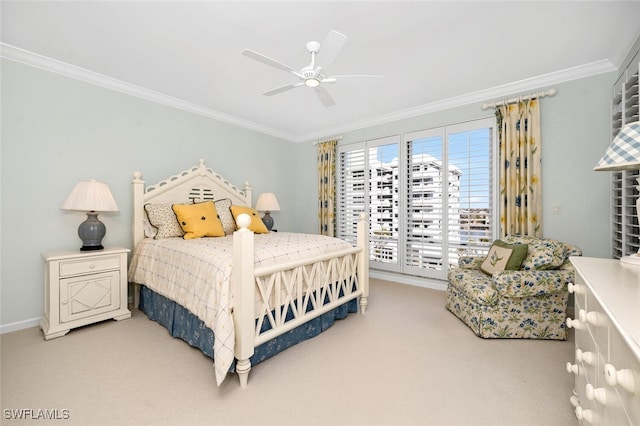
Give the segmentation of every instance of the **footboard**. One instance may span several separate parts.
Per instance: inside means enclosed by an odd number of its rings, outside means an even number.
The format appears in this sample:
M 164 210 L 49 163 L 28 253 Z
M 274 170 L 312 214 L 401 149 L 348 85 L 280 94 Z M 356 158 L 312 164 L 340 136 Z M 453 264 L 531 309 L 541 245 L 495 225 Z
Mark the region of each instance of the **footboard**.
M 292 262 L 265 267 L 253 268 L 253 233 L 242 227 L 234 235 L 234 264 L 231 284 L 234 297 L 233 313 L 235 332 L 235 348 L 236 368 L 242 387 L 246 386 L 249 372 L 251 368 L 249 358 L 253 355 L 255 347 L 303 324 L 355 298 L 360 298 L 360 312 L 365 314 L 369 289 L 368 268 L 368 227 L 365 218 L 362 214 L 358 226 L 358 246 L 337 252 L 308 258 Z

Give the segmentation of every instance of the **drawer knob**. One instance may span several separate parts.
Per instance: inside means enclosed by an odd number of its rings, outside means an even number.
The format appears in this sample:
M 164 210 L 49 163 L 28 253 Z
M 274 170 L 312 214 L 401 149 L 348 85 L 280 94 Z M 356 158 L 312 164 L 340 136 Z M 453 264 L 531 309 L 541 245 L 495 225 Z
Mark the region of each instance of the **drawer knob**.
M 567 362 L 566 365 L 566 369 L 568 373 L 573 373 L 571 374 L 579 375 L 580 373 L 580 366 L 576 364 L 572 364 L 569 362 Z
M 583 362 L 588 365 L 593 365 L 594 361 L 594 356 L 593 352 L 588 352 L 590 351 L 584 352 L 580 349 L 576 349 L 576 360 L 579 362 Z
M 628 392 L 634 394 L 636 390 L 635 378 L 632 370 L 628 369 L 624 369 L 618 370 L 611 364 L 605 364 L 604 370 L 605 380 L 607 384 L 614 387 L 618 385 Z
M 575 319 L 567 318 L 566 320 L 566 324 L 568 328 L 573 328 L 577 330 L 580 329 L 584 328 L 584 325 L 579 320 Z
M 577 397 L 578 396 L 572 395 L 570 398 L 570 402 L 574 408 L 579 406 L 579 401 Z
M 586 310 L 581 309 L 580 311 L 579 309 L 579 318 L 581 322 L 585 322 L 590 324 L 594 326 L 598 326 L 598 325 L 601 321 L 600 322 L 600 317 L 601 317 L 599 313 L 594 311 L 588 312 L 584 311 Z
M 603 405 L 606 405 L 606 390 L 603 388 L 595 388 L 592 384 L 587 384 L 585 388 L 586 392 L 587 399 L 591 401 L 596 401 Z
M 582 420 L 590 424 L 594 422 L 594 416 L 595 418 L 593 411 L 589 409 L 584 409 L 580 406 L 578 406 L 575 410 L 575 414 L 578 420 Z
M 569 293 L 582 294 L 584 294 L 584 291 L 582 286 L 581 285 L 572 283 L 568 283 L 567 288 Z

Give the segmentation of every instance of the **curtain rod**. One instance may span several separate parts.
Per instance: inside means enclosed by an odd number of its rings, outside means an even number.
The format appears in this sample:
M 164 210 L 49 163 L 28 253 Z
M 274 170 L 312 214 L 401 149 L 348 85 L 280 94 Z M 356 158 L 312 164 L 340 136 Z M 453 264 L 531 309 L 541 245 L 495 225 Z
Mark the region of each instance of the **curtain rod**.
M 528 100 L 537 98 L 541 98 L 547 96 L 553 96 L 557 93 L 557 89 L 553 88 L 542 92 L 536 92 L 526 95 L 495 102 L 482 104 L 482 109 L 484 110 L 498 106 L 502 106 L 508 104 L 516 103 L 522 100 Z
M 323 140 L 313 142 L 313 145 L 315 145 L 333 140 L 337 140 L 338 141 L 342 139 L 343 137 L 342 135 L 338 135 L 338 136 L 333 137 Z

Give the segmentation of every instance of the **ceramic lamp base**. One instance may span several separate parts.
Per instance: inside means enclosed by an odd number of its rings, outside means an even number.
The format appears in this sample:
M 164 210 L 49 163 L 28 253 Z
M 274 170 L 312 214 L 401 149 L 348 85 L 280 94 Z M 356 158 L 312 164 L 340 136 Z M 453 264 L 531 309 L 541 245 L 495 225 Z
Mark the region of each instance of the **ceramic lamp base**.
M 271 231 L 273 227 L 274 223 L 274 221 L 272 217 L 270 216 L 270 212 L 266 211 L 265 214 L 262 219 L 263 222 L 269 231 Z
M 82 241 L 83 244 L 80 250 L 82 251 L 101 250 L 104 248 L 101 243 L 102 240 L 106 233 L 106 226 L 97 218 L 98 214 L 97 212 L 87 212 L 87 219 L 81 223 L 78 229 L 78 235 Z

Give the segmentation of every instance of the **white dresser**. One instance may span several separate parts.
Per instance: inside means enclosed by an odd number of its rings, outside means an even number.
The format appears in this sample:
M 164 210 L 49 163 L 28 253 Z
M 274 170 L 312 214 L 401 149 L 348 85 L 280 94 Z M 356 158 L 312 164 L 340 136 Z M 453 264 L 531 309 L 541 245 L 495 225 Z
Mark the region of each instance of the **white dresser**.
M 575 359 L 566 364 L 567 371 L 575 375 L 575 388 L 570 400 L 574 406 L 579 425 L 640 425 L 640 267 L 622 264 L 619 260 L 582 257 L 572 257 L 571 261 L 576 269 L 575 283 L 569 285 L 569 291 L 575 295 L 575 318 L 567 320 L 567 325 L 575 330 Z

